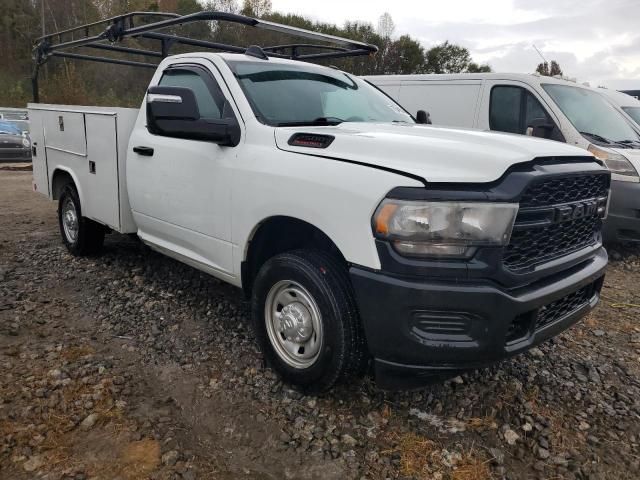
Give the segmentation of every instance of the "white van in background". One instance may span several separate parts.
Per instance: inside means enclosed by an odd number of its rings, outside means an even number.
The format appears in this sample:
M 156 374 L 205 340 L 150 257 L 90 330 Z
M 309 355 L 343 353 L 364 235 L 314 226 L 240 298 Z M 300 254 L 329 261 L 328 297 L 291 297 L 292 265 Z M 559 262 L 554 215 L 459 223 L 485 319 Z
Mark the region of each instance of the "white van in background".
M 639 100 L 632 96 L 619 91 L 603 88 L 598 88 L 598 91 L 616 108 L 627 116 L 636 124 L 637 128 L 640 128 L 640 100 Z
M 560 141 L 586 149 L 604 162 L 612 172 L 612 195 L 609 217 L 605 226 L 605 239 L 612 242 L 623 240 L 640 241 L 640 129 L 620 112 L 595 89 L 560 79 L 532 74 L 515 74 L 483 73 L 473 74 L 371 76 L 364 78 L 382 90 L 413 114 L 420 110 L 428 111 L 434 126 L 460 127 L 528 135 Z

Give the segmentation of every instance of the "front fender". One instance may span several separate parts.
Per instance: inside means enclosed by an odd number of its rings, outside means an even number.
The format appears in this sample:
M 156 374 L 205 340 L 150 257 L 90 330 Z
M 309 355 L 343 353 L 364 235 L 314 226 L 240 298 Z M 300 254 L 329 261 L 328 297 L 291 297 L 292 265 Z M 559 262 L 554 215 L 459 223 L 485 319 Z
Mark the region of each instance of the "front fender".
M 240 275 L 240 263 L 246 259 L 249 241 L 259 226 L 265 219 L 276 216 L 283 216 L 296 218 L 312 225 L 326 234 L 342 253 L 347 262 L 379 270 L 380 262 L 371 228 L 371 219 L 378 205 L 388 192 L 398 186 L 425 186 L 421 183 L 404 176 L 370 167 L 264 148 L 260 154 L 251 155 L 238 161 L 238 171 L 234 178 L 233 225 L 233 243 L 236 247 L 235 267 Z

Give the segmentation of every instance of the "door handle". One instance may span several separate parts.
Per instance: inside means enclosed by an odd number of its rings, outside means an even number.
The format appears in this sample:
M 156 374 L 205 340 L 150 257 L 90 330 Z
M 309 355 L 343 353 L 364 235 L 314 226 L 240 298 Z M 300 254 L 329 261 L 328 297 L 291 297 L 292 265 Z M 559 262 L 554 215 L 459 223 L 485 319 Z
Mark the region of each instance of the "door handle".
M 133 152 L 143 156 L 153 156 L 154 152 L 154 149 L 149 147 L 141 146 L 135 146 L 137 147 L 133 147 Z

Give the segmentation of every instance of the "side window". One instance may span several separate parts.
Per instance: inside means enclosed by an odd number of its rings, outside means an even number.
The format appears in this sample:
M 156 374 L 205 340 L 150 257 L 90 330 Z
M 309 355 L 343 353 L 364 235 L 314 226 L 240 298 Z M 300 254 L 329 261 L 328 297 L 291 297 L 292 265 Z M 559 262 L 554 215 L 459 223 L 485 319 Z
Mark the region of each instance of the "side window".
M 192 70 L 182 69 L 169 69 L 163 75 L 159 83 L 160 86 L 182 87 L 191 89 L 194 93 L 200 114 L 202 118 L 222 119 L 225 105 L 225 101 L 224 96 L 215 81 L 206 82 L 204 78 L 198 73 Z
M 526 92 L 525 118 L 524 123 L 524 127 L 525 129 L 532 124 L 532 121 L 542 119 L 552 124 L 553 123 L 548 114 L 544 108 L 540 103 L 530 92 Z
M 522 87 L 510 86 L 496 86 L 491 90 L 490 105 L 490 126 L 491 130 L 521 134 L 525 134 L 528 126 L 530 126 L 534 120 L 544 120 L 549 124 L 553 125 L 554 123 L 545 109 L 533 94 Z
M 491 89 L 489 119 L 490 129 L 503 132 L 522 134 L 521 121 L 521 109 L 523 89 L 519 87 L 505 86 L 496 86 Z

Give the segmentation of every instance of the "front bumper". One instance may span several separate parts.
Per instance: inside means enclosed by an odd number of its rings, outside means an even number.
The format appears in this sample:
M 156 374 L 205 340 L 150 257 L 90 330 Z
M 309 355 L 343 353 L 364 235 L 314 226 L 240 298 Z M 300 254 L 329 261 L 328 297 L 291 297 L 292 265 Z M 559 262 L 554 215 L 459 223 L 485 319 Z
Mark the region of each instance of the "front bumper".
M 31 148 L 0 148 L 0 160 L 5 162 L 9 161 L 13 162 L 14 161 L 31 161 Z
M 461 370 L 481 367 L 522 352 L 559 333 L 575 323 L 597 304 L 607 262 L 607 252 L 602 247 L 593 256 L 567 271 L 517 289 L 504 289 L 486 280 L 449 280 L 393 275 L 352 266 L 350 273 L 370 352 L 374 357 L 377 382 L 381 388 L 409 388 L 424 385 L 433 377 Z
M 612 180 L 611 187 L 611 197 L 609 209 L 609 214 L 605 222 L 603 234 L 605 242 L 615 243 L 621 241 L 629 241 L 640 242 L 640 183 L 624 182 Z

